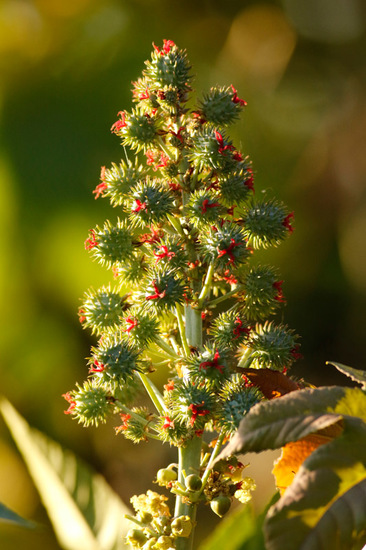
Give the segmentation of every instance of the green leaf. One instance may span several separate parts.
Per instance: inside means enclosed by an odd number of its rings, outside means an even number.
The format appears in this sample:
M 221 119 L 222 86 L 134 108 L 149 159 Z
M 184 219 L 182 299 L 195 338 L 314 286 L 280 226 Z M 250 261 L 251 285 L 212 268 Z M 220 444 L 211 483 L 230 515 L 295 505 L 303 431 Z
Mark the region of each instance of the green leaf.
M 353 418 L 345 418 L 344 431 L 340 437 L 318 448 L 304 461 L 292 483 L 283 496 L 269 511 L 265 524 L 266 549 L 271 550 L 327 550 L 331 548 L 338 550 L 361 549 L 366 541 L 366 426 L 361 420 Z
M 0 405 L 1 412 L 23 457 L 47 511 L 61 546 L 67 550 L 121 550 L 125 548 L 124 537 L 130 523 L 123 517 L 129 510 L 102 477 L 78 459 L 70 451 L 66 450 L 40 432 L 30 427 L 9 402 L 3 399 Z
M 252 508 L 247 505 L 238 508 L 226 516 L 218 525 L 210 536 L 206 538 L 200 546 L 198 550 L 216 550 L 220 548 L 227 550 L 237 550 L 247 548 L 251 550 L 262 548 L 253 544 L 249 548 L 246 544 L 256 533 L 256 522 Z
M 4 505 L 5 504 L 0 503 L 0 522 L 7 522 L 14 523 L 20 526 L 28 528 L 34 528 L 36 524 L 32 522 L 23 518 L 13 511 Z
M 366 396 L 359 388 L 343 388 L 334 386 L 315 389 L 307 389 L 292 392 L 284 396 L 268 401 L 264 401 L 254 406 L 241 422 L 238 431 L 228 445 L 216 459 L 219 460 L 236 453 L 257 452 L 269 449 L 276 449 L 291 441 L 296 441 L 311 433 L 327 428 L 332 425 L 336 425 L 335 430 L 340 433 L 343 415 L 360 416 L 366 419 Z
M 330 361 L 326 363 L 329 364 L 335 367 L 341 372 L 352 379 L 354 381 L 362 385 L 362 389 L 366 389 L 366 371 L 361 370 L 346 366 L 340 363 Z

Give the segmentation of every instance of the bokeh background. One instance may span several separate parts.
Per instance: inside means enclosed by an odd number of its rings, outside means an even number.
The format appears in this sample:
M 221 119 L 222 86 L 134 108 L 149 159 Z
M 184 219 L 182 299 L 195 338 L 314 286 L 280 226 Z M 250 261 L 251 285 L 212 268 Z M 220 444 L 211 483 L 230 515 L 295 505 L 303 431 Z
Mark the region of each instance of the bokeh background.
M 100 167 L 121 159 L 119 140 L 109 132 L 119 110 L 131 108 L 131 81 L 138 77 L 153 45 L 168 37 L 187 50 L 196 75 L 195 88 L 198 95 L 211 86 L 233 84 L 248 104 L 240 122 L 231 129 L 235 144 L 252 157 L 256 178 L 256 194 L 267 188 L 295 210 L 295 233 L 279 248 L 265 255 L 282 273 L 287 302 L 282 319 L 301 335 L 303 358 L 294 369 L 295 373 L 316 385 L 348 382 L 324 362 L 334 360 L 365 369 L 366 303 L 366 5 L 363 0 L 198 0 L 1 0 L 0 5 L 0 112 L 1 130 L 0 159 L 0 390 L 32 424 L 79 454 L 105 476 L 124 500 L 151 487 L 151 473 L 171 459 L 170 450 L 157 445 L 137 446 L 115 436 L 112 426 L 85 430 L 62 413 L 66 405 L 61 395 L 86 377 L 86 362 L 92 340 L 80 327 L 76 314 L 85 289 L 107 283 L 106 271 L 90 261 L 83 245 L 89 229 L 114 214 L 105 200 L 95 201 L 91 192 L 99 181 Z M 0 524 L 0 548 L 59 549 L 37 494 L 6 429 L 0 421 L 0 500 L 24 516 L 38 520 L 44 527 L 30 533 Z M 261 492 L 267 498 L 267 483 Z

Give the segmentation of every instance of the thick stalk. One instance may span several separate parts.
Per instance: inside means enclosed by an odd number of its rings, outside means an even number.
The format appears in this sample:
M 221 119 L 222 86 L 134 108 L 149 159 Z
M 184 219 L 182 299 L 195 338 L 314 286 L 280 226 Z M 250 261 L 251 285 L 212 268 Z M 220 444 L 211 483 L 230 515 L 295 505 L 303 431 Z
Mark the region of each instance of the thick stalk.
M 189 440 L 185 446 L 178 449 L 179 456 L 178 479 L 184 487 L 184 477 L 192 474 L 200 475 L 200 467 L 202 440 L 202 437 L 195 437 Z M 183 497 L 177 494 L 175 508 L 175 517 L 185 515 L 190 517 L 193 525 L 190 537 L 186 538 L 180 537 L 176 539 L 176 550 L 192 550 L 193 546 L 194 530 L 196 515 L 197 503 L 193 503 L 185 502 Z M 199 347 L 202 345 L 202 326 L 201 313 L 199 310 L 188 307 L 185 308 L 185 336 L 190 346 Z
M 179 455 L 179 464 L 178 479 L 184 486 L 184 477 L 193 474 L 199 475 L 202 440 L 200 437 L 195 437 L 187 443 L 185 447 L 180 447 L 178 451 Z M 196 513 L 197 503 L 188 503 L 184 501 L 184 497 L 177 495 L 175 509 L 175 517 L 183 515 L 190 517 L 193 525 L 192 531 L 189 538 L 178 537 L 176 540 L 176 550 L 192 550 L 193 546 L 194 528 Z

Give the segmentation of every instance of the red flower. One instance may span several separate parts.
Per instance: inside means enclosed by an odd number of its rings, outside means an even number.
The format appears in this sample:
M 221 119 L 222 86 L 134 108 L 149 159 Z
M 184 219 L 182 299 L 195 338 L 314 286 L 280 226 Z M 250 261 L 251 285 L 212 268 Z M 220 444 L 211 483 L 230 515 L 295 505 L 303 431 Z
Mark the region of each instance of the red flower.
M 162 251 L 161 252 L 153 251 L 154 256 L 157 258 L 156 263 L 158 263 L 160 259 L 166 258 L 169 260 L 175 256 L 175 252 L 171 251 L 168 251 L 168 249 L 166 245 L 163 245 L 158 249 Z
M 78 312 L 79 320 L 80 323 L 84 323 L 86 320 L 85 314 L 85 310 L 82 308 L 80 308 Z
M 158 48 L 153 42 L 153 46 L 155 50 L 158 54 L 162 55 L 170 53 L 171 49 L 176 46 L 175 45 L 175 44 L 172 40 L 168 40 L 164 39 L 163 42 L 163 48 L 160 50 L 159 46 Z
M 209 412 L 211 411 L 204 409 L 199 409 L 204 406 L 204 402 L 201 402 L 203 403 L 197 405 L 193 404 L 189 405 L 188 409 L 191 410 L 191 413 L 190 424 L 192 428 L 198 416 L 205 416 L 211 413 Z
M 291 354 L 295 361 L 296 360 L 300 359 L 304 356 L 298 351 L 300 347 L 299 344 L 296 344 L 294 348 L 290 351 Z
M 242 99 L 241 99 L 238 97 L 236 89 L 235 89 L 232 84 L 231 87 L 233 92 L 233 96 L 232 100 L 234 103 L 238 103 L 243 107 L 247 105 L 247 102 Z
M 254 178 L 253 173 L 251 168 L 250 167 L 247 171 L 249 175 L 249 177 L 245 180 L 244 185 L 254 192 Z
M 132 212 L 138 213 L 139 212 L 142 210 L 143 210 L 147 211 L 147 206 L 146 202 L 143 202 L 143 203 L 138 199 L 135 200 L 136 207 L 132 209 Z
M 274 299 L 285 304 L 286 300 L 283 294 L 282 288 L 283 280 L 280 281 L 274 282 L 272 286 L 277 290 L 277 294 L 275 295 Z
M 202 205 L 201 210 L 203 215 L 204 214 L 206 213 L 208 208 L 220 207 L 220 204 L 218 203 L 210 203 L 208 199 L 204 199 Z
M 237 325 L 233 330 L 233 333 L 235 336 L 234 340 L 235 339 L 239 338 L 239 336 L 243 333 L 244 333 L 248 336 L 250 332 L 250 328 L 248 327 L 243 327 L 243 325 L 242 321 L 238 318 L 233 322 Z
M 202 369 L 206 369 L 209 367 L 211 367 L 218 370 L 222 374 L 224 369 L 224 365 L 219 365 L 218 363 L 220 356 L 218 351 L 216 351 L 214 355 L 214 357 L 212 361 L 207 361 L 200 363 L 199 367 L 200 371 Z
M 293 228 L 290 222 L 290 220 L 294 218 L 294 212 L 291 212 L 285 217 L 282 223 L 283 226 L 287 228 L 290 233 L 294 232 L 293 231 Z
M 105 369 L 105 365 L 101 363 L 100 363 L 96 360 L 95 359 L 94 364 L 95 366 L 90 367 L 89 372 L 103 372 Z
M 165 421 L 165 422 L 162 427 L 163 429 L 174 428 L 175 426 L 173 421 L 167 416 L 164 417 Z
M 235 258 L 232 252 L 234 248 L 242 245 L 244 243 L 237 243 L 233 237 L 229 246 L 227 249 L 220 250 L 218 247 L 218 257 L 223 257 L 226 253 L 229 257 L 229 259 L 227 263 L 234 264 L 235 260 Z
M 166 290 L 162 291 L 159 290 L 156 284 L 156 283 L 155 279 L 152 283 L 153 286 L 155 291 L 155 294 L 148 296 L 144 299 L 149 300 L 160 299 L 165 297 L 166 295 Z
M 118 133 L 122 128 L 126 127 L 127 123 L 126 124 L 125 116 L 126 116 L 124 111 L 121 111 L 116 115 L 121 117 L 121 119 L 116 121 L 112 126 L 111 128 L 111 132 L 116 133 Z
M 98 184 L 93 192 L 94 195 L 95 193 L 95 199 L 96 199 L 103 195 L 103 192 L 108 188 L 108 184 L 105 182 L 100 182 L 102 183 Z
M 156 229 L 155 230 L 153 226 L 151 226 L 151 233 L 147 233 L 142 235 L 140 235 L 139 240 L 141 243 L 146 243 L 144 242 L 150 243 L 154 243 L 159 242 L 162 236 L 161 231 L 160 233 L 158 229 Z
M 180 127 L 177 133 L 172 130 L 170 130 L 170 133 L 174 136 L 183 144 L 184 140 L 183 141 L 183 136 L 181 134 L 182 130 L 184 130 L 184 127 Z
M 132 317 L 127 317 L 125 320 L 127 324 L 128 323 L 129 326 L 125 329 L 124 328 L 124 332 L 128 332 L 128 333 L 132 331 L 138 324 L 138 320 L 136 319 L 130 318 Z
M 151 150 L 147 150 L 145 154 L 147 158 L 146 164 L 147 163 L 149 165 L 153 165 L 155 162 L 155 155 L 153 151 Z
M 174 380 L 169 380 L 167 384 L 164 385 L 165 390 L 168 391 L 168 392 L 173 390 L 174 388 Z
M 85 240 L 84 245 L 86 250 L 90 250 L 96 246 L 98 246 L 98 242 L 96 238 L 96 235 L 94 230 L 89 230 L 89 234 L 90 234 L 89 238 Z
M 66 392 L 68 393 L 62 394 L 62 396 L 69 404 L 68 410 L 64 411 L 64 414 L 72 414 L 73 411 L 76 406 L 76 402 L 71 395 L 70 392 Z
M 116 429 L 116 433 L 118 433 L 121 431 L 127 430 L 128 428 L 128 421 L 130 420 L 131 416 L 130 414 L 120 413 L 121 420 L 123 421 L 122 425 L 119 426 L 114 429 Z
M 233 276 L 235 275 L 230 274 L 230 270 L 228 269 L 224 272 L 223 277 L 223 279 L 227 281 L 228 283 L 233 284 L 237 284 L 238 280 Z

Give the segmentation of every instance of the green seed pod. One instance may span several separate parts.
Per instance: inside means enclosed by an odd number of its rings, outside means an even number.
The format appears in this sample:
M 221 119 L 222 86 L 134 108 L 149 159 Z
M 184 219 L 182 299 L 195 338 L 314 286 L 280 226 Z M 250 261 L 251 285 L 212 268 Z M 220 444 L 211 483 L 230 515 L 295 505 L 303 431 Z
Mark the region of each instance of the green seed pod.
M 198 491 L 201 489 L 202 485 L 202 481 L 200 477 L 198 475 L 194 474 L 189 474 L 185 479 L 185 485 L 188 490 L 193 492 Z
M 231 501 L 229 497 L 223 495 L 219 495 L 219 496 L 214 498 L 210 503 L 210 506 L 213 512 L 220 517 L 222 517 L 227 513 L 230 508 L 231 504 Z
M 177 475 L 176 471 L 173 470 L 168 468 L 166 468 L 158 470 L 156 478 L 157 480 L 158 485 L 162 486 L 166 486 L 170 484 L 177 479 Z

